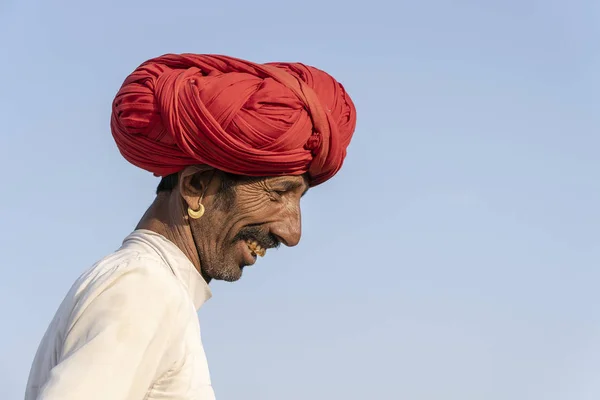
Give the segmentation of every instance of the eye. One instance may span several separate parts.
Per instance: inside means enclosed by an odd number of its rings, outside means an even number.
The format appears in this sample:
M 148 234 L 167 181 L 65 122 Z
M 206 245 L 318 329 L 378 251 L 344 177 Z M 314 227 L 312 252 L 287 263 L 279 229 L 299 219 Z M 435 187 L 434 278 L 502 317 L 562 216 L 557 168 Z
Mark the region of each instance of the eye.
M 286 190 L 270 190 L 269 193 L 273 201 L 280 201 L 282 198 L 287 192 Z

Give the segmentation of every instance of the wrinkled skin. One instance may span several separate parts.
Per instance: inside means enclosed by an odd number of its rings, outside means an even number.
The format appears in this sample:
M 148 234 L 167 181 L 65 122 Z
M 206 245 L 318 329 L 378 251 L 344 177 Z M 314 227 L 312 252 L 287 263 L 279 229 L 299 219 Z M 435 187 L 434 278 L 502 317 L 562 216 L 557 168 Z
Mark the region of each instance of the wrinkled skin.
M 199 166 L 191 166 L 180 172 L 177 186 L 170 192 L 164 192 L 159 194 L 140 222 L 138 228 L 151 230 L 163 235 L 178 246 L 208 282 L 212 279 L 235 281 L 241 278 L 243 267 L 255 263 L 246 241 L 255 241 L 264 249 L 276 247 L 281 243 L 287 246 L 297 246 L 301 236 L 301 223 L 300 200 L 308 188 L 308 182 L 304 176 L 291 176 L 256 178 L 245 178 L 223 186 L 224 174 L 209 167 Z M 199 220 L 188 217 L 187 208 L 197 209 L 200 201 L 205 207 L 205 214 Z

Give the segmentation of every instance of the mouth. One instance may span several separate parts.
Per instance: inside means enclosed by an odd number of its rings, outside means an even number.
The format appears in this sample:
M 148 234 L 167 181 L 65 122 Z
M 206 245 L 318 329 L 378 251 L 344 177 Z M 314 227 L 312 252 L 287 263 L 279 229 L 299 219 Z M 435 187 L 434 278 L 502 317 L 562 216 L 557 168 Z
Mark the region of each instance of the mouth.
M 262 257 L 266 254 L 266 250 L 255 241 L 253 240 L 243 240 L 238 242 L 238 247 L 242 254 L 243 259 L 242 264 L 244 266 L 249 266 L 254 265 L 256 261 L 258 256 Z
M 267 230 L 258 226 L 245 226 L 234 238 L 234 242 L 241 253 L 243 259 L 242 263 L 247 266 L 252 265 L 255 263 L 258 256 L 263 257 L 265 256 L 268 249 L 274 248 L 278 248 L 280 242 L 276 236 L 272 234 Z
M 257 241 L 253 240 L 246 240 L 246 244 L 248 247 L 252 256 L 255 257 L 257 256 L 264 257 L 266 253 L 266 249 L 265 249 L 259 245 Z

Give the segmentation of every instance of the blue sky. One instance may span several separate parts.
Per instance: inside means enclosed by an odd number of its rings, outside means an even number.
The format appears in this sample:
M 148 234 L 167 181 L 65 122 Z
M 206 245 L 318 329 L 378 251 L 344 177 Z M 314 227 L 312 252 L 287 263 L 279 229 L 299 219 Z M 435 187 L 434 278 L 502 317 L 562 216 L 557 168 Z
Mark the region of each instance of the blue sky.
M 278 250 L 247 270 L 239 283 L 211 283 L 214 296 L 199 313 L 217 399 L 279 400 L 314 399 L 504 400 L 508 399 L 583 400 L 600 399 L 600 292 L 597 288 L 600 277 L 600 132 L 600 4 L 596 1 L 460 1 L 370 2 L 325 1 L 283 2 L 104 1 L 100 2 L 6 0 L 0 5 L 1 85 L 0 91 L 2 194 L 0 204 L 2 267 L 0 302 L 5 323 L 0 333 L 0 381 L 5 399 L 22 398 L 31 361 L 47 325 L 74 279 L 97 259 L 117 248 L 152 200 L 157 178 L 126 163 L 119 154 L 109 131 L 110 104 L 123 79 L 144 60 L 168 52 L 220 53 L 257 61 L 300 61 L 327 70 L 344 84 L 358 108 L 358 125 L 344 168 L 332 181 L 310 192 L 303 201 L 304 238 L 298 248 Z

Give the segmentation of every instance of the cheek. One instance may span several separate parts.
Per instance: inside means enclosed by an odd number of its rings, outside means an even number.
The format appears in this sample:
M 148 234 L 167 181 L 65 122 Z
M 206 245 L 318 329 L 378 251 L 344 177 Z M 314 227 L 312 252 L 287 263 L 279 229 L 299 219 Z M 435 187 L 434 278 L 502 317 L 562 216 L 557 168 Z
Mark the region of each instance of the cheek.
M 235 206 L 232 210 L 231 220 L 235 223 L 239 223 L 243 221 L 252 220 L 258 218 L 262 218 L 272 212 L 277 203 L 273 201 L 270 197 L 264 193 L 248 193 L 244 195 L 240 194 L 236 200 Z
M 201 254 L 206 258 L 211 259 L 218 258 L 224 247 L 223 245 L 226 241 L 228 232 L 230 226 L 227 220 L 227 214 L 220 211 L 211 210 L 211 212 L 206 212 L 205 214 L 198 223 L 194 232 L 197 239 L 197 245 Z
M 203 246 L 209 249 L 211 253 L 216 254 L 230 251 L 235 237 L 243 227 L 253 224 L 259 224 L 267 222 L 268 216 L 275 213 L 271 209 L 273 202 L 268 198 L 256 196 L 247 196 L 243 199 L 237 199 L 229 210 L 225 211 L 214 211 L 204 222 L 202 229 L 203 239 Z

